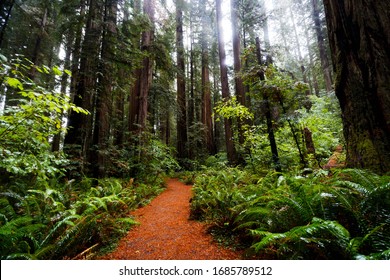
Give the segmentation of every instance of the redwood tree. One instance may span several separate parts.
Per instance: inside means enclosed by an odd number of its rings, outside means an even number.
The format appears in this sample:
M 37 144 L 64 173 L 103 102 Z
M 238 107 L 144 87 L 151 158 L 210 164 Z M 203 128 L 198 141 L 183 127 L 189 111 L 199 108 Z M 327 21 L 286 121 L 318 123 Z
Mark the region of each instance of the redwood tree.
M 187 147 L 187 125 L 186 104 L 185 65 L 184 49 L 183 32 L 183 10 L 184 0 L 176 0 L 176 36 L 177 58 L 177 66 L 178 70 L 177 77 L 177 97 L 178 107 L 177 130 L 177 152 L 179 158 L 185 158 L 188 156 Z
M 221 0 L 216 0 L 216 9 L 218 32 L 218 46 L 220 65 L 221 78 L 222 96 L 224 100 L 228 100 L 230 97 L 228 78 L 228 71 L 226 63 L 226 54 L 223 37 L 222 18 L 222 13 Z M 231 164 L 237 164 L 237 157 L 235 148 L 233 140 L 232 124 L 230 119 L 224 119 L 225 132 L 225 136 L 226 148 L 228 159 Z
M 324 0 L 331 50 L 332 50 L 333 64 L 336 75 L 335 80 L 335 90 L 341 106 L 346 143 L 347 157 L 347 165 L 351 167 L 365 168 L 380 172 L 390 172 L 390 31 L 390 2 L 386 0 L 371 0 L 359 1 L 347 0 L 343 1 L 333 0 Z

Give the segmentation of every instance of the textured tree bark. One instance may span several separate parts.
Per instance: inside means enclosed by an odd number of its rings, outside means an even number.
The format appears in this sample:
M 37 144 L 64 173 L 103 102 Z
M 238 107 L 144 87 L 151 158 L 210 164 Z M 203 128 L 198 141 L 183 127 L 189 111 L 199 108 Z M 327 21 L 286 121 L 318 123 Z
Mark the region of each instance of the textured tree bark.
M 75 81 L 75 91 L 74 101 L 75 105 L 79 106 L 91 112 L 89 115 L 79 114 L 72 112 L 68 120 L 68 125 L 70 128 L 65 138 L 65 142 L 72 150 L 72 157 L 74 157 L 82 162 L 80 172 L 89 172 L 85 168 L 90 161 L 92 138 L 92 129 L 94 109 L 94 102 L 99 59 L 101 36 L 101 25 L 99 24 L 101 16 L 100 3 L 95 0 L 89 0 L 89 9 L 85 31 L 84 40 L 82 44 L 80 62 L 79 72 L 77 76 L 77 81 Z
M 129 98 L 129 130 L 133 132 L 139 133 L 145 130 L 147 121 L 148 111 L 148 95 L 152 80 L 153 60 L 150 56 L 146 56 L 141 63 L 141 68 L 135 70 L 134 73 L 136 80 Z M 151 24 L 150 29 L 142 32 L 141 39 L 141 51 L 148 53 L 150 53 L 154 36 L 154 31 L 155 11 L 154 0 L 145 0 L 143 3 L 143 12 L 148 18 Z M 140 9 L 138 1 L 134 3 L 136 11 Z
M 390 2 L 386 0 L 343 1 L 331 0 L 324 0 L 334 68 L 336 74 L 335 81 L 335 91 L 341 106 L 346 144 L 347 156 L 346 162 L 349 167 L 365 168 L 384 173 L 390 171 L 390 27 Z
M 218 30 L 218 45 L 220 64 L 221 80 L 222 92 L 222 96 L 224 100 L 228 100 L 230 97 L 228 79 L 228 71 L 226 63 L 226 55 L 223 38 L 222 19 L 221 0 L 216 0 L 216 10 Z M 229 163 L 233 165 L 237 163 L 237 154 L 234 145 L 233 138 L 233 134 L 231 120 L 225 118 L 224 122 L 225 130 L 225 137 L 226 149 Z
M 138 123 L 142 132 L 146 128 L 146 124 L 148 111 L 148 94 L 151 86 L 152 80 L 153 60 L 150 56 L 146 56 L 143 61 L 140 78 L 139 103 L 138 119 Z M 148 0 L 144 1 L 143 8 L 144 12 L 148 17 L 152 25 L 150 30 L 143 32 L 141 41 L 142 41 L 141 49 L 144 51 L 151 51 L 152 43 L 154 39 L 154 31 L 155 11 L 154 0 Z
M 177 129 L 177 153 L 179 158 L 188 158 L 187 143 L 188 138 L 187 133 L 187 114 L 186 110 L 185 73 L 184 51 L 183 32 L 183 10 L 184 0 L 176 0 L 176 34 L 177 56 L 177 65 L 178 69 L 177 78 L 177 98 L 178 106 Z
M 205 141 L 209 154 L 215 154 L 216 152 L 214 140 L 213 128 L 212 113 L 211 90 L 210 76 L 209 69 L 209 58 L 208 45 L 207 34 L 206 30 L 208 22 L 206 16 L 206 0 L 201 0 L 202 10 L 202 30 L 201 37 L 202 59 L 202 75 L 201 79 L 202 85 L 202 122 L 205 127 Z
M 112 63 L 115 52 L 114 44 L 117 31 L 116 29 L 117 13 L 117 2 L 114 0 L 105 0 L 104 17 L 104 24 L 101 51 L 100 71 L 101 75 L 98 80 L 96 104 L 96 115 L 94 124 L 93 151 L 93 160 L 91 164 L 93 167 L 93 172 L 94 178 L 103 178 L 107 176 L 107 172 L 106 167 L 108 159 L 107 158 L 107 151 L 110 133 L 110 120 L 112 117 L 112 81 L 114 68 Z

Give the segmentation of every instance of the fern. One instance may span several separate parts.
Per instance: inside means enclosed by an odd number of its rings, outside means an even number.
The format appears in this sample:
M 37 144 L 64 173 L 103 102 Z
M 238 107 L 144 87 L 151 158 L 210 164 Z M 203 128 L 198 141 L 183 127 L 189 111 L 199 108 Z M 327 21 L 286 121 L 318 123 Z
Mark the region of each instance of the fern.
M 327 221 L 317 218 L 313 218 L 312 222 L 308 225 L 295 227 L 284 233 L 275 233 L 263 231 L 253 230 L 252 229 L 251 234 L 262 239 L 251 247 L 257 252 L 269 248 L 277 248 L 275 254 L 281 256 L 287 253 L 295 252 L 287 256 L 297 258 L 308 258 L 312 251 L 313 245 L 315 245 L 314 249 L 315 253 L 319 249 L 330 251 L 334 251 L 341 250 L 342 254 L 339 255 L 346 257 L 345 251 L 349 238 L 349 232 L 343 227 L 335 221 Z M 282 245 L 287 245 L 290 249 L 287 251 L 284 250 L 286 247 Z M 280 252 L 281 248 L 283 247 L 283 252 Z M 310 257 L 316 257 L 315 255 Z

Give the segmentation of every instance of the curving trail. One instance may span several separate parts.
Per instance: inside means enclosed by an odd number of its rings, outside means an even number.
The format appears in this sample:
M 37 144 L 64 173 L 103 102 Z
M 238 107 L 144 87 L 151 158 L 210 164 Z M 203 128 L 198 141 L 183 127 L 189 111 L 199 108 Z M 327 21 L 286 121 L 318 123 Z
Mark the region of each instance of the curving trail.
M 175 179 L 171 179 L 167 181 L 168 186 L 166 190 L 152 201 L 150 204 L 131 213 L 141 225 L 132 228 L 126 237 L 121 240 L 116 250 L 101 258 L 108 260 L 175 260 L 219 260 L 240 259 L 240 253 L 218 246 L 206 232 L 206 226 L 196 221 L 189 220 L 189 201 L 191 197 L 191 187 L 184 184 Z

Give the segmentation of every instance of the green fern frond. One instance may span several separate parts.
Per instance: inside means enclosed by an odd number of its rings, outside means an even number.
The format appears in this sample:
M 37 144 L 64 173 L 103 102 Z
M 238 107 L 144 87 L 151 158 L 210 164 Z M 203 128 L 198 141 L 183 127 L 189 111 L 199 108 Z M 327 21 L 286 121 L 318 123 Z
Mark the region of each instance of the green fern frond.
M 48 245 L 48 242 L 50 242 L 59 234 L 58 232 L 61 227 L 65 225 L 67 225 L 74 228 L 75 224 L 72 220 L 77 220 L 81 218 L 81 216 L 79 215 L 70 215 L 72 216 L 68 216 L 63 219 L 55 224 L 55 225 L 46 236 L 44 240 L 41 242 L 40 247 L 44 247 Z
M 287 238 L 287 235 L 283 233 L 274 233 L 263 231 L 252 230 L 251 233 L 254 236 L 262 238 L 261 241 L 256 243 L 251 246 L 255 251 L 256 253 L 265 248 L 271 246 L 276 243 L 283 239 Z
M 59 240 L 55 244 L 55 250 L 52 256 L 55 258 L 59 256 L 63 256 L 66 254 L 72 253 L 72 247 L 76 244 L 80 245 L 86 242 L 86 239 L 90 238 L 87 230 L 91 225 L 91 224 L 96 222 L 96 216 L 90 215 L 80 218 L 74 225 L 69 228 L 61 235 Z
M 19 201 L 23 201 L 24 197 L 20 195 L 17 193 L 10 191 L 6 191 L 8 192 L 4 192 L 0 193 L 0 196 L 9 197 L 9 198 L 13 198 Z
M 264 231 L 254 230 L 250 231 L 252 235 L 262 238 L 260 242 L 253 244 L 252 247 L 257 252 L 268 247 L 276 245 L 281 246 L 281 244 L 302 242 L 307 243 L 314 243 L 322 247 L 327 243 L 334 242 L 343 247 L 347 246 L 349 238 L 349 232 L 345 228 L 335 221 L 328 221 L 317 218 L 313 218 L 312 222 L 308 225 L 295 227 L 284 233 L 273 233 Z
M 9 260 L 37 260 L 36 256 L 34 254 L 26 253 L 15 253 L 8 255 L 6 259 Z
M 367 259 L 372 260 L 390 260 L 390 249 L 377 253 L 369 254 L 371 255 L 367 256 Z

